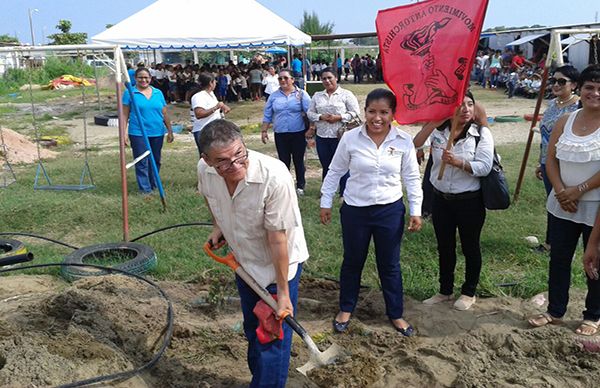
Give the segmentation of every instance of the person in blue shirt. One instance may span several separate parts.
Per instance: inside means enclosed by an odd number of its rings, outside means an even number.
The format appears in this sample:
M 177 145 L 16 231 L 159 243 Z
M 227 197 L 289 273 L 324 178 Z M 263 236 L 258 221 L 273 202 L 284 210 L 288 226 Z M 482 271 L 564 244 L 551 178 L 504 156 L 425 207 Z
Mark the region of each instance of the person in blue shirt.
M 133 67 L 129 62 L 127 65 L 127 71 L 129 75 L 130 79 L 131 86 L 135 86 L 136 85 L 135 78 L 135 69 L 133 69 Z
M 171 143 L 174 139 L 170 121 L 167 111 L 167 104 L 161 91 L 150 85 L 151 79 L 149 70 L 145 68 L 138 68 L 135 72 L 136 85 L 133 90 L 135 104 L 139 109 L 145 133 L 149 140 L 152 153 L 159 170 L 161 163 L 161 151 L 163 144 L 165 132 L 167 132 L 167 142 Z M 136 114 L 131 114 L 131 96 L 126 90 L 122 98 L 125 119 L 128 123 L 128 135 L 134 158 L 140 157 L 147 149 L 139 120 Z M 145 195 L 151 194 L 156 187 L 156 181 L 147 156 L 135 165 L 136 179 L 140 192 Z
M 278 157 L 289 169 L 292 160 L 293 160 L 296 178 L 296 191 L 299 196 L 304 195 L 305 181 L 305 172 L 304 157 L 306 146 L 305 133 L 307 129 L 305 124 L 308 120 L 306 114 L 310 104 L 310 97 L 305 91 L 295 87 L 291 69 L 283 69 L 278 72 L 279 89 L 272 93 L 266 102 L 261 130 L 261 141 L 266 144 L 268 137 L 268 126 L 273 125 L 274 136 Z
M 291 63 L 291 67 L 293 75 L 295 79 L 295 85 L 303 90 L 304 86 L 304 80 L 302 70 L 302 59 L 301 55 L 297 54 L 298 55 L 294 55 L 294 58 Z

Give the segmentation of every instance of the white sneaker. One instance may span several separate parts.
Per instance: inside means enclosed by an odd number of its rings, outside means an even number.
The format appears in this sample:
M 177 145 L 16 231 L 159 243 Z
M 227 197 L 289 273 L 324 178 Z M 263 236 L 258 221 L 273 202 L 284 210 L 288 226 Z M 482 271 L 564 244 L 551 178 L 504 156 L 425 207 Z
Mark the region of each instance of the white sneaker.
M 296 191 L 297 195 L 300 196 L 304 196 L 304 190 L 300 188 L 297 188 Z
M 465 295 L 461 295 L 456 301 L 454 304 L 454 308 L 460 311 L 464 311 L 470 309 L 475 302 L 476 302 L 476 298 L 475 296 L 471 297 Z
M 426 305 L 431 305 L 438 304 L 444 302 L 452 301 L 454 296 L 450 295 L 437 294 L 423 301 L 422 303 Z

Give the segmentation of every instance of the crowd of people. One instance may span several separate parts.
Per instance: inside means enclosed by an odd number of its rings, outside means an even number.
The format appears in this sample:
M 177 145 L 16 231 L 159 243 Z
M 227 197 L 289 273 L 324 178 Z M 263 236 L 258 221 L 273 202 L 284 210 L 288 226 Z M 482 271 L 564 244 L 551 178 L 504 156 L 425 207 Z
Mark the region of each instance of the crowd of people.
M 484 88 L 488 87 L 493 89 L 498 88 L 504 88 L 508 98 L 513 98 L 515 95 L 530 98 L 536 98 L 541 88 L 542 74 L 546 60 L 546 54 L 542 52 L 536 53 L 533 58 L 529 59 L 525 58 L 520 50 L 513 50 L 505 47 L 504 51 L 487 49 L 478 51 L 475 61 L 473 71 L 473 76 L 476 82 Z
M 262 286 L 277 297 L 277 310 L 272 316 L 281 328 L 281 317 L 296 312 L 299 280 L 308 253 L 299 206 L 306 185 L 304 159 L 307 141 L 314 137 L 323 173 L 318 217 L 324 225 L 331 223 L 334 198 L 339 195 L 343 250 L 338 311 L 332 317 L 332 330 L 337 333 L 346 333 L 358 302 L 361 275 L 372 240 L 388 321 L 399 334 L 412 337 L 418 331 L 404 317 L 401 247 L 405 226 L 409 232 L 418 232 L 422 226 L 423 194 L 417 150 L 429 140 L 431 171 L 428 180 L 433 189 L 430 211 L 437 243 L 439 291 L 422 302 L 427 305 L 452 303 L 455 310 L 464 311 L 473 308 L 482 267 L 481 233 L 487 217 L 479 179 L 491 173 L 495 151 L 492 133 L 485 125 L 485 111 L 469 90 L 465 95 L 454 120 L 426 123 L 414 138 L 393 124 L 397 97 L 387 89 L 375 89 L 368 94 L 362 110 L 355 95 L 337 84 L 343 73 L 338 66 L 320 68 L 318 74 L 324 89 L 311 97 L 297 83 L 297 67 L 251 66 L 247 70 L 257 70 L 255 79 L 249 74 L 250 96 L 255 99 L 266 95 L 260 138 L 266 144 L 272 129 L 277 159 L 248 149 L 236 124 L 222 118 L 228 112 L 227 97 L 219 93 L 219 76 L 231 73 L 228 69 L 198 73 L 199 91 L 190 96 L 195 119 L 194 135 L 200 156 L 198 167 L 198 188 L 207 203 L 215 223 L 208 239 L 213 247 L 227 243 L 244 269 Z M 542 141 L 537 177 L 544 180 L 547 196 L 548 230 L 544 248 L 550 251 L 548 310 L 527 320 L 534 327 L 560 323 L 567 309 L 573 254 L 582 235 L 585 249 L 584 262 L 588 291 L 582 321 L 575 331 L 582 335 L 595 335 L 600 329 L 600 253 L 600 65 L 591 65 L 580 74 L 569 65 L 555 69 L 549 81 L 553 97 L 541 123 Z M 244 332 L 249 342 L 248 363 L 253 376 L 251 387 L 268 383 L 284 387 L 289 365 L 292 330 L 286 325 L 266 342 L 255 333 L 261 324 L 253 310 L 259 299 L 240 277 L 236 277 L 244 319 Z M 146 112 L 154 111 L 157 136 L 173 140 L 164 100 L 158 89 L 150 87 L 150 70 L 136 70 L 136 99 L 155 99 Z M 507 61 L 497 52 L 483 61 L 477 76 L 482 86 L 499 87 L 499 77 L 491 77 L 490 67 L 501 73 Z M 465 261 L 465 273 L 459 297 L 455 299 L 455 269 L 457 261 L 457 231 Z M 516 52 L 508 65 L 520 71 L 528 66 Z M 136 124 L 130 115 L 130 140 L 134 144 Z M 353 128 L 349 125 L 362 113 L 365 122 Z M 295 181 L 289 172 L 293 160 Z M 126 107 L 132 103 L 124 97 Z

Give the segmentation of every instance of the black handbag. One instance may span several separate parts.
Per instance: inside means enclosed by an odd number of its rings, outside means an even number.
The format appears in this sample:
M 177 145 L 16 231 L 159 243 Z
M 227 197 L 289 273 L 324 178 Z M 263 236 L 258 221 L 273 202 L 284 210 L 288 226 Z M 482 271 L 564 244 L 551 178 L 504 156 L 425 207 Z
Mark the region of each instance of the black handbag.
M 480 183 L 484 205 L 487 210 L 502 210 L 507 209 L 510 205 L 510 192 L 504 172 L 495 148 L 494 149 L 492 168 L 488 175 L 480 178 Z M 476 146 L 478 145 L 480 138 L 476 136 Z
M 510 205 L 510 193 L 507 181 L 501 164 L 499 160 L 498 155 L 494 148 L 494 153 L 492 169 L 488 175 L 480 178 L 480 183 L 484 205 L 487 210 L 502 210 L 507 209 Z

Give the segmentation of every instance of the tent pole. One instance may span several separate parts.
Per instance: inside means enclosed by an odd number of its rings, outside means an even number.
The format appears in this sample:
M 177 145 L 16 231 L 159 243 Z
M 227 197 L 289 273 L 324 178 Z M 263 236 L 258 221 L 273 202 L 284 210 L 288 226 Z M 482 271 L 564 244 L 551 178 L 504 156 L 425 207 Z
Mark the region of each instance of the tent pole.
M 125 128 L 126 124 L 123 109 L 122 99 L 123 91 L 122 77 L 124 72 L 128 79 L 128 73 L 123 71 L 120 57 L 122 53 L 119 47 L 115 50 L 116 78 L 116 93 L 118 117 L 119 143 L 120 158 L 119 158 L 121 174 L 122 211 L 123 242 L 129 241 L 128 202 L 127 179 L 125 148 Z

